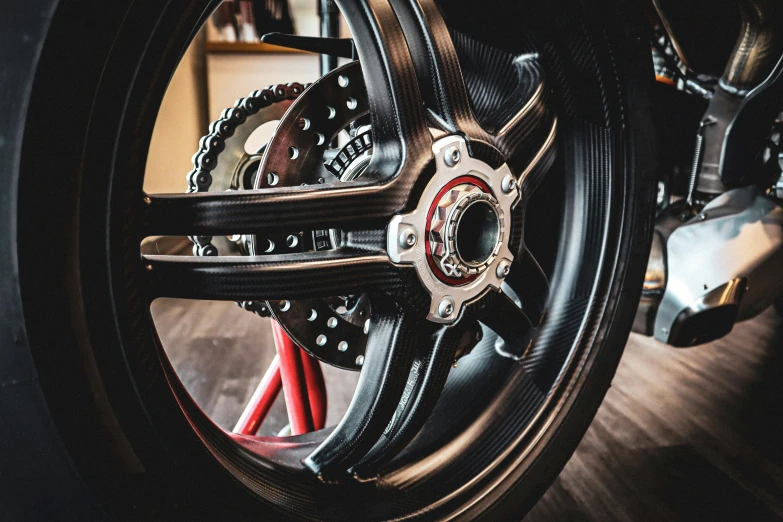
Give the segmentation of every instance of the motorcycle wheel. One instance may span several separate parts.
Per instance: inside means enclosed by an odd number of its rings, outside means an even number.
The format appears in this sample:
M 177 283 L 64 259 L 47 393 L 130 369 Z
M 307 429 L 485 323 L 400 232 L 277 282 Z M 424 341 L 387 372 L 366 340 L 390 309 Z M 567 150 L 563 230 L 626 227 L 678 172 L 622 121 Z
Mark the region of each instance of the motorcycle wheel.
M 243 445 L 214 425 L 194 404 L 172 370 L 161 347 L 149 311 L 149 265 L 140 257 L 140 241 L 149 231 L 142 185 L 146 156 L 158 108 L 179 58 L 218 3 L 208 0 L 83 2 L 41 0 L 19 4 L 24 20 L 2 32 L 9 43 L 35 40 L 13 58 L 21 71 L 9 92 L 13 102 L 3 154 L 5 190 L 1 202 L 3 296 L 0 413 L 3 419 L 0 500 L 12 519 L 147 520 L 283 519 L 322 520 L 455 519 L 518 520 L 532 507 L 563 467 L 589 425 L 612 380 L 633 321 L 647 261 L 655 200 L 648 87 L 653 79 L 648 41 L 638 17 L 625 2 L 545 2 L 525 4 L 501 0 L 484 2 L 481 13 L 443 4 L 453 35 L 465 34 L 460 59 L 475 112 L 497 113 L 495 87 L 471 62 L 470 50 L 494 48 L 517 54 L 519 41 L 529 43 L 539 55 L 559 123 L 553 187 L 562 187 L 558 205 L 543 209 L 553 218 L 534 222 L 560 222 L 542 235 L 556 237 L 545 318 L 525 359 L 519 362 L 496 355 L 494 335 L 488 335 L 450 376 L 418 436 L 369 478 L 321 480 L 300 464 L 329 434 L 317 432 L 296 438 L 259 440 L 256 446 Z M 371 27 L 352 26 L 354 33 L 381 34 L 389 29 L 376 22 L 392 12 L 385 1 L 350 2 Z M 384 65 L 396 59 L 381 55 Z

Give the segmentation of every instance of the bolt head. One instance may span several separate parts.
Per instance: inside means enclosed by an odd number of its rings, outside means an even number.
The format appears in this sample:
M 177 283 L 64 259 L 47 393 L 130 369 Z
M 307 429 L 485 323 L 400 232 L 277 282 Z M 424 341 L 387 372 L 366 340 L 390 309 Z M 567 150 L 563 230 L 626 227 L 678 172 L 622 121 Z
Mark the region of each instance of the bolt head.
M 417 234 L 414 228 L 410 227 L 406 227 L 400 232 L 399 239 L 399 246 L 404 249 L 412 248 L 416 244 L 417 240 Z
M 509 275 L 511 266 L 511 262 L 503 258 L 498 264 L 496 269 L 496 273 L 497 277 L 503 279 Z
M 448 318 L 453 314 L 454 310 L 454 302 L 450 297 L 445 297 L 440 301 L 438 308 L 438 315 L 442 318 Z
M 514 176 L 509 174 L 502 179 L 501 185 L 501 189 L 503 193 L 508 194 L 515 190 L 517 185 Z
M 450 146 L 445 149 L 444 155 L 444 161 L 448 167 L 454 167 L 460 163 L 461 159 L 461 152 L 457 146 Z

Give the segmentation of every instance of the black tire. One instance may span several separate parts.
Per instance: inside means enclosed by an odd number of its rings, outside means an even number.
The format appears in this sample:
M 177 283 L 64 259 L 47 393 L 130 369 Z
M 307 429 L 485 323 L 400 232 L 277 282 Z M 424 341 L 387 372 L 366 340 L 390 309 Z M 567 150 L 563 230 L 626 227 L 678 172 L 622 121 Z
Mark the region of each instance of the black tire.
M 123 175 L 144 162 L 158 106 L 179 58 L 216 1 L 135 1 L 91 2 L 36 0 L 17 3 L 0 24 L 0 66 L 15 73 L 0 79 L 5 98 L 0 119 L 0 164 L 4 190 L 0 191 L 0 287 L 2 291 L 0 349 L 0 505 L 7 520 L 216 520 L 229 517 L 238 520 L 299 518 L 344 519 L 357 516 L 353 504 L 371 494 L 366 483 L 347 486 L 312 485 L 312 496 L 291 498 L 296 476 L 276 484 L 257 474 L 235 447 L 225 444 L 200 423 L 184 396 L 175 393 L 181 386 L 157 347 L 148 312 L 132 299 L 139 269 L 131 258 L 117 258 L 123 223 L 131 229 L 135 207 Z M 551 73 L 567 85 L 560 101 L 567 118 L 578 122 L 564 148 L 566 172 L 584 170 L 567 195 L 561 247 L 565 252 L 587 241 L 580 220 L 604 224 L 602 245 L 587 244 L 583 260 L 557 264 L 555 277 L 566 293 L 581 295 L 579 302 L 556 297 L 546 339 L 580 355 L 582 364 L 572 372 L 573 392 L 551 400 L 559 406 L 529 425 L 541 438 L 528 449 L 520 443 L 488 479 L 465 493 L 435 506 L 423 491 L 407 496 L 407 507 L 428 519 L 458 517 L 462 519 L 517 520 L 534 505 L 565 464 L 592 420 L 611 382 L 630 331 L 647 262 L 655 203 L 653 132 L 647 91 L 652 79 L 647 34 L 636 13 L 623 2 L 602 2 L 583 10 L 564 0 L 560 9 L 544 1 L 541 10 L 557 21 L 544 29 L 561 38 Z M 516 2 L 496 1 L 487 9 L 521 19 Z M 580 34 L 563 21 L 574 8 L 583 12 Z M 389 517 L 380 503 L 363 515 L 370 520 Z M 597 161 L 585 139 L 606 146 Z M 314 502 L 324 506 L 320 512 L 307 511 Z M 583 85 L 581 75 L 598 77 Z M 544 367 L 541 375 L 559 370 Z

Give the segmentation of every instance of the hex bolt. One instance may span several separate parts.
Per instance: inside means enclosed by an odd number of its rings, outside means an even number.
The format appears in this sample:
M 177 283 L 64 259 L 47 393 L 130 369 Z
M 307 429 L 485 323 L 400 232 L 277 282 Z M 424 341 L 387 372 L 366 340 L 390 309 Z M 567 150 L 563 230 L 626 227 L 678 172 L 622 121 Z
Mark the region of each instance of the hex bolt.
M 513 175 L 509 174 L 510 175 L 505 176 L 501 182 L 501 189 L 503 193 L 508 194 L 512 192 L 516 187 L 516 181 Z
M 447 147 L 444 153 L 444 161 L 448 167 L 453 167 L 457 166 L 461 160 L 461 152 L 457 146 L 452 145 L 452 146 Z
M 506 259 L 502 259 L 498 264 L 496 269 L 496 273 L 497 277 L 502 279 L 508 276 L 511 268 L 511 262 Z
M 417 235 L 416 230 L 412 227 L 409 226 L 402 229 L 399 236 L 399 246 L 404 249 L 410 249 L 416 244 L 417 240 Z
M 454 302 L 452 298 L 448 297 L 444 297 L 439 304 L 438 309 L 438 315 L 442 318 L 448 318 L 453 314 L 454 310 Z

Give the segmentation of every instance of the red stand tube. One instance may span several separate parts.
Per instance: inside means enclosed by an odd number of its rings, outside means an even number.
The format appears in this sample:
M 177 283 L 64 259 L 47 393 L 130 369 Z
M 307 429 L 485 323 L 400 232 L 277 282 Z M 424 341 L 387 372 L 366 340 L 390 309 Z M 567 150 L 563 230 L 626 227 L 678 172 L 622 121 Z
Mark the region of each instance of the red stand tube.
M 274 402 L 282 389 L 282 381 L 281 377 L 279 356 L 276 355 L 246 407 L 239 420 L 233 430 L 234 433 L 245 435 L 255 435 L 259 427 L 268 414 Z
M 327 400 L 325 383 L 323 373 L 319 361 L 301 349 L 301 356 L 303 363 L 311 414 L 315 430 L 319 430 L 325 427 L 327 408 Z
M 313 431 L 313 422 L 310 409 L 309 398 L 303 362 L 300 349 L 289 337 L 276 321 L 272 321 L 272 326 L 275 343 L 280 362 L 280 368 L 282 380 L 282 384 L 292 435 L 298 435 Z

